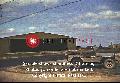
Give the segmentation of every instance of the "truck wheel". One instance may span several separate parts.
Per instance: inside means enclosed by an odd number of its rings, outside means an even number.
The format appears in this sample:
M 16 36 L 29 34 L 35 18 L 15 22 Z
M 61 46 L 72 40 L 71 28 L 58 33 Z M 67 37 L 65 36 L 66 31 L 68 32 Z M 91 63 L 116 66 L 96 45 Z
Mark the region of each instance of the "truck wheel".
M 82 63 L 82 60 L 79 58 L 73 58 L 71 61 L 71 62 L 73 65 L 72 69 L 73 68 L 77 68 L 77 69 L 81 67 Z
M 108 69 L 111 69 L 115 67 L 115 61 L 112 59 L 105 59 L 104 63 L 104 67 Z

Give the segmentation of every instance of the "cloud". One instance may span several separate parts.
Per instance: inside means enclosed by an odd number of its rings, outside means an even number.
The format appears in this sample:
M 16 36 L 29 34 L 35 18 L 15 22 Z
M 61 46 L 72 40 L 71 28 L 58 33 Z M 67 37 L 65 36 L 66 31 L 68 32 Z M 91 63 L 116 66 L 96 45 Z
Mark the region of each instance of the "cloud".
M 60 0 L 41 0 L 42 3 L 46 6 L 55 4 Z
M 4 3 L 12 1 L 13 0 L 1 0 L 0 3 L 0 4 L 4 4 Z
M 9 27 L 8 31 L 12 32 L 16 30 L 14 28 L 10 28 Z
M 19 3 L 19 5 L 25 5 L 33 3 L 37 3 L 41 1 L 39 0 L 16 0 L 17 3 Z
M 8 12 L 13 11 L 13 8 L 9 7 L 5 8 L 2 8 L 3 13 L 4 12 Z
M 78 24 L 73 24 L 72 27 L 79 28 L 96 28 L 100 26 L 98 24 L 94 24 L 82 23 L 76 23 Z
M 70 23 L 68 24 L 73 26 L 71 27 L 80 28 L 93 28 L 102 27 L 102 24 L 98 24 L 96 23 L 101 23 L 101 20 L 103 22 L 107 20 L 115 20 L 113 21 L 114 23 L 116 19 L 119 19 L 120 17 L 120 11 L 105 10 L 101 10 L 103 11 L 95 12 L 86 12 L 82 14 L 79 14 L 74 17 L 73 17 L 67 21 L 66 22 Z M 111 26 L 111 23 L 110 24 Z
M 70 31 L 68 32 L 75 30 L 77 31 L 78 30 L 90 29 L 94 29 L 97 30 L 97 29 L 102 27 L 104 28 L 106 29 L 107 31 L 106 27 L 104 27 L 102 26 L 107 26 L 101 23 L 103 23 L 103 22 L 110 19 L 110 20 L 114 19 L 119 18 L 120 12 L 118 11 L 106 10 L 102 11 L 104 10 L 94 13 L 96 12 L 87 12 L 83 14 L 79 14 L 75 16 L 71 17 L 73 18 L 66 19 L 68 18 L 65 18 L 61 19 L 63 18 L 58 18 L 57 21 L 55 20 L 50 21 L 49 25 L 48 23 L 48 28 L 52 27 L 54 27 L 52 28 L 56 30 L 56 28 L 59 29 L 61 29 L 62 31 L 63 27 L 65 32 L 68 31 L 66 32 Z M 111 27 L 111 25 L 113 24 L 109 23 Z
M 29 30 L 35 30 L 37 28 L 35 27 L 29 27 Z
M 23 31 L 25 32 L 32 33 L 36 32 L 38 28 L 36 27 L 31 26 L 30 28 L 29 26 L 27 31 Z
M 82 18 L 85 18 L 90 17 L 96 19 L 109 19 L 120 18 L 120 11 L 115 12 L 111 10 L 106 10 L 102 11 L 98 13 L 89 12 L 82 16 Z
M 86 13 L 84 17 L 96 17 L 98 15 L 92 12 L 87 12 L 89 13 Z
M 55 24 L 48 24 L 48 27 L 57 27 L 59 25 Z
M 97 17 L 107 19 L 120 18 L 120 11 L 116 12 L 109 10 L 105 11 L 99 12 L 99 16 Z
M 99 7 L 98 5 L 98 10 L 108 10 L 110 8 L 108 6 L 104 5 L 100 5 Z
M 14 28 L 4 28 L 6 27 L 0 29 L 0 36 L 1 38 L 11 36 L 19 34 L 18 33 L 16 29 Z
M 9 3 L 9 2 L 13 3 L 17 3 L 17 5 L 26 5 L 35 3 L 39 3 L 39 2 L 44 4 L 46 6 L 54 4 L 55 4 L 60 0 L 13 0 L 15 1 L 11 0 L 2 0 L 1 2 L 0 0 L 0 4 L 3 4 L 7 2 Z
M 11 0 L 3 0 L 0 2 L 1 4 L 8 3 L 14 3 L 15 2 L 21 4 L 30 4 L 32 1 L 32 3 L 36 3 L 42 0 L 13 0 L 15 1 Z

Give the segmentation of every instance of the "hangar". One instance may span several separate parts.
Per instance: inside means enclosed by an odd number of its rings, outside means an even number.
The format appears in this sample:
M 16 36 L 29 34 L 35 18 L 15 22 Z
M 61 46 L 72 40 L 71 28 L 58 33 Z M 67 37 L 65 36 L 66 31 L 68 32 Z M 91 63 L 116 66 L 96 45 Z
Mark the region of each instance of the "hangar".
M 31 33 L 20 35 L 13 36 L 2 38 L 0 38 L 0 53 L 5 53 L 12 52 L 10 53 L 15 52 L 33 52 L 48 51 L 57 51 L 68 50 L 72 50 L 76 49 L 76 38 L 71 37 L 73 38 L 71 38 L 68 36 L 61 35 L 48 33 L 40 32 L 34 32 L 36 33 Z M 40 42 L 37 47 L 33 48 L 30 48 L 26 43 L 26 36 L 31 34 L 34 34 L 38 36 L 40 40 Z

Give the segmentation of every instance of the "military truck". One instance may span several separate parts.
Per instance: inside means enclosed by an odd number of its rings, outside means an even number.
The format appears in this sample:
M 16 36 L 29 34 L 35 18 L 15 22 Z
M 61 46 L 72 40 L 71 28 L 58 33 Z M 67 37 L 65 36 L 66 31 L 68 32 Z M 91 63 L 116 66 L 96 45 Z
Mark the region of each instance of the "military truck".
M 74 67 L 79 67 L 83 64 L 81 63 L 98 63 L 102 64 L 105 68 L 110 69 L 112 69 L 116 67 L 116 63 L 118 63 L 120 59 L 120 52 L 113 50 L 115 49 L 111 49 L 107 50 L 109 49 L 106 50 L 105 48 L 103 49 L 99 49 L 99 50 L 93 47 L 92 49 L 86 50 L 80 51 L 82 50 L 70 50 L 65 52 L 65 55 L 69 63 L 70 61 L 72 63 Z

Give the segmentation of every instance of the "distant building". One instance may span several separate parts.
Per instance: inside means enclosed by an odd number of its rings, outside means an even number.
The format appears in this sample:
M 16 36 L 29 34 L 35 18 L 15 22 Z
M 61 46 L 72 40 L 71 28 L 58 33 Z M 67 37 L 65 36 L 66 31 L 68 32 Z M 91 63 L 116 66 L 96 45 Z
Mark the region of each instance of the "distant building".
M 118 44 L 112 44 L 108 46 L 116 51 L 119 51 L 120 53 L 120 43 Z
M 120 44 L 112 44 L 108 46 L 111 48 L 113 48 L 120 49 Z
M 120 44 L 113 44 L 113 46 L 112 44 L 113 48 L 120 49 Z
M 0 52 L 33 52 L 48 51 L 55 51 L 70 50 L 75 50 L 76 48 L 76 38 L 71 38 L 68 36 L 61 35 L 48 33 L 40 32 L 35 32 L 37 33 L 32 33 L 20 35 L 13 36 L 2 38 L 0 38 Z M 31 48 L 26 45 L 26 36 L 30 34 L 35 34 L 39 37 L 41 41 L 39 45 L 35 48 Z

